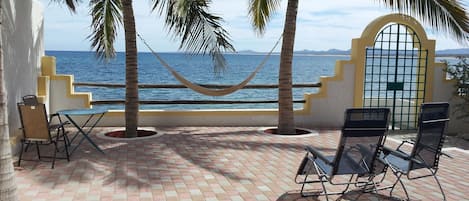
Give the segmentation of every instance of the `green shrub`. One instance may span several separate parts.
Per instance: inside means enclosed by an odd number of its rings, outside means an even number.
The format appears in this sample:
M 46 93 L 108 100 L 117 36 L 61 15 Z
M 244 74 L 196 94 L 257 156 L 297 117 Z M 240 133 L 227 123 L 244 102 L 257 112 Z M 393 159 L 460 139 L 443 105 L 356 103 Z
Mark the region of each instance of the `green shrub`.
M 459 56 L 461 57 L 457 57 L 458 63 L 452 64 L 445 60 L 447 66 L 445 70 L 452 78 L 456 80 L 456 84 L 455 89 L 453 93 L 455 97 L 459 98 L 463 101 L 457 101 L 459 102 L 451 107 L 453 107 L 453 111 L 457 112 L 456 119 L 461 119 L 469 117 L 469 70 L 468 57 L 463 57 Z

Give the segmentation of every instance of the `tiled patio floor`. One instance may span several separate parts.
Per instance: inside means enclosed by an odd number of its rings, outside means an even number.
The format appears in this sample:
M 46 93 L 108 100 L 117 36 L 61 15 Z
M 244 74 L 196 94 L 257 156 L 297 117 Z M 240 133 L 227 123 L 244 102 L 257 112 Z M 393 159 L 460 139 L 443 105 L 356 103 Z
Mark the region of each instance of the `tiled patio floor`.
M 277 200 L 281 201 L 300 200 L 325 200 L 325 196 L 301 198 L 298 193 L 300 186 L 293 181 L 297 168 L 304 154 L 304 146 L 308 144 L 315 146 L 327 153 L 333 153 L 337 145 L 339 130 L 321 130 L 319 135 L 307 137 L 281 137 L 258 133 L 258 127 L 172 127 L 170 128 L 158 128 L 164 135 L 151 139 L 132 141 L 115 141 L 92 137 L 106 154 L 98 153 L 86 140 L 72 156 L 70 162 L 58 159 L 55 169 L 50 169 L 50 162 L 22 162 L 21 168 L 16 168 L 16 177 L 21 201 L 34 200 L 154 200 L 162 201 L 169 200 L 230 200 L 234 201 L 247 200 Z M 446 150 L 453 158 L 442 157 L 438 174 L 448 200 L 469 200 L 469 152 L 454 149 Z M 415 181 L 406 181 L 412 200 L 442 200 L 434 179 L 430 177 Z M 341 200 L 395 200 L 402 199 L 405 193 L 398 187 L 393 197 L 389 197 L 389 191 L 380 191 L 379 195 L 371 194 L 347 193 Z M 28 151 L 25 157 L 35 155 L 33 151 Z M 98 128 L 95 132 L 101 132 L 107 128 Z M 394 179 L 391 174 L 385 181 Z M 339 198 L 333 195 L 333 199 Z

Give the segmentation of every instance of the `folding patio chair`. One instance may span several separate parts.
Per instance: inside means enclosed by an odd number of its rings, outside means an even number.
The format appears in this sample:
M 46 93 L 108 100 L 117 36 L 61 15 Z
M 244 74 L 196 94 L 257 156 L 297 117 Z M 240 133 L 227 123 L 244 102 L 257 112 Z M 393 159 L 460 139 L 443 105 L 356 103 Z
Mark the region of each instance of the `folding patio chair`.
M 377 187 L 373 181 L 374 176 L 385 171 L 386 166 L 378 160 L 383 143 L 385 134 L 388 128 L 388 123 L 389 109 L 385 108 L 356 108 L 352 109 L 347 109 L 345 115 L 345 121 L 342 129 L 340 141 L 335 155 L 331 156 L 325 156 L 317 149 L 311 146 L 306 147 L 307 152 L 298 170 L 295 178 L 295 182 L 302 185 L 300 192 L 302 196 L 310 196 L 305 192 L 305 184 L 321 183 L 323 191 L 314 193 L 309 195 L 325 195 L 328 201 L 328 195 L 344 194 L 352 183 L 364 190 L 371 186 L 374 190 Z M 346 188 L 340 192 L 327 192 L 325 184 L 327 182 L 333 185 L 346 185 Z M 350 175 L 348 182 L 336 182 L 332 179 L 337 175 Z M 318 179 L 309 180 L 308 176 L 316 174 Z M 359 180 L 359 178 L 366 178 L 366 180 Z M 357 180 L 352 181 L 355 175 Z
M 18 165 L 19 167 L 22 159 L 24 145 L 35 144 L 39 160 L 42 158 L 53 158 L 52 163 L 52 168 L 54 168 L 56 156 L 56 154 L 58 151 L 57 143 L 59 140 L 59 138 L 63 138 L 66 158 L 58 158 L 61 159 L 65 159 L 69 160 L 68 146 L 66 138 L 66 133 L 64 127 L 63 128 L 64 123 L 51 126 L 48 121 L 46 112 L 45 105 L 41 103 L 37 103 L 36 105 L 26 105 L 23 103 L 18 103 L 17 105 L 22 126 L 21 130 L 23 131 L 23 138 L 21 141 L 21 149 L 19 157 Z M 54 145 L 54 152 L 53 156 L 41 156 L 40 153 L 39 145 Z
M 54 113 L 49 115 L 49 129 L 53 129 L 52 130 L 58 127 L 63 126 L 70 123 L 67 121 L 63 121 L 58 113 Z M 31 106 L 35 106 L 39 104 L 39 103 L 38 99 L 36 95 L 26 95 L 22 97 L 24 106 L 25 105 Z M 65 135 L 65 140 L 67 140 L 67 143 L 70 144 L 70 141 L 67 135 Z M 57 119 L 56 124 L 52 124 L 54 117 L 58 118 Z M 28 143 L 24 151 L 27 151 L 29 147 L 29 145 Z
M 417 179 L 432 176 L 434 177 L 438 185 L 444 200 L 446 200 L 444 192 L 436 175 L 438 169 L 439 159 L 441 155 L 447 155 L 441 152 L 445 137 L 444 134 L 446 125 L 449 120 L 448 117 L 449 103 L 422 103 L 418 123 L 418 131 L 416 139 L 413 141 L 404 141 L 394 150 L 384 146 L 381 157 L 389 166 L 396 178 L 394 184 L 388 187 L 382 189 L 391 188 L 390 194 L 391 196 L 395 186 L 399 182 L 403 188 L 407 199 L 409 199 L 408 193 L 401 179 L 402 175 L 406 175 L 409 180 Z M 428 169 L 431 174 L 423 175 L 419 174 L 415 177 L 411 176 L 411 172 L 419 169 Z M 409 154 L 402 150 L 402 146 L 407 143 L 413 145 L 412 151 Z

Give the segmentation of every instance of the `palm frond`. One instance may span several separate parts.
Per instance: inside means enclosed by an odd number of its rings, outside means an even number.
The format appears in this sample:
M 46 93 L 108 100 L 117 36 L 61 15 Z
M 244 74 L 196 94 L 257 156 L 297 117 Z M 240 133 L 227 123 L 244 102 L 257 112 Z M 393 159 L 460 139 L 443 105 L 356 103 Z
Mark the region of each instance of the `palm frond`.
M 122 6 L 120 0 L 90 0 L 90 14 L 92 17 L 92 25 L 91 23 L 92 33 L 88 37 L 92 43 L 91 47 L 95 49 L 98 58 L 105 59 L 109 59 L 115 56 L 114 42 L 117 35 L 117 30 L 118 26 L 122 24 Z
M 174 0 L 151 0 L 151 5 L 152 11 L 156 11 L 157 10 L 160 15 L 162 15 L 165 9 L 169 3 L 174 2 Z
M 209 53 L 213 60 L 216 72 L 221 71 L 226 65 L 225 59 L 222 53 L 228 51 L 235 51 L 228 33 L 220 24 L 224 20 L 220 17 L 212 14 L 208 12 L 208 6 L 211 1 L 201 0 L 170 0 L 164 1 L 154 0 L 154 3 L 158 2 L 161 4 L 153 6 L 154 10 L 158 8 L 161 10 L 166 10 L 166 12 L 162 11 L 160 14 L 165 13 L 166 16 L 165 21 L 166 25 L 173 33 L 175 37 L 181 37 L 181 42 L 179 48 L 189 52 L 198 54 L 203 53 Z
M 467 45 L 469 42 L 469 16 L 465 7 L 461 0 L 381 0 L 388 7 L 401 13 L 409 14 L 422 20 L 425 24 L 429 24 L 434 30 L 444 32 L 449 35 L 454 37 L 459 42 Z
M 76 10 L 76 6 L 82 1 L 80 0 L 51 0 L 51 2 L 61 3 L 65 3 L 69 9 L 73 12 L 77 11 Z
M 263 34 L 264 33 L 267 22 L 269 22 L 273 12 L 275 12 L 280 6 L 280 0 L 250 0 L 249 7 L 248 15 L 250 16 L 254 30 L 261 34 Z

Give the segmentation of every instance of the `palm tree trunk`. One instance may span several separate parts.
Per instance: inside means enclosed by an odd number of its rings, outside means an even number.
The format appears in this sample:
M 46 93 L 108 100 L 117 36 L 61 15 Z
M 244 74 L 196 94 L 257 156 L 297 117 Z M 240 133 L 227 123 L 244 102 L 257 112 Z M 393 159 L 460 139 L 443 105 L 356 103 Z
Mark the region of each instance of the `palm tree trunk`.
M 5 80 L 3 60 L 3 51 L 2 34 L 3 26 L 2 28 L 3 16 L 3 2 L 4 1 L 0 0 L 0 200 L 10 201 L 14 201 L 18 200 L 17 193 L 17 188 L 14 175 L 14 167 L 13 167 L 11 150 L 9 137 L 8 116 L 7 109 L 8 111 L 7 102 L 7 92 L 5 88 Z
M 283 34 L 283 39 L 281 53 L 280 57 L 279 80 L 279 91 L 278 91 L 279 102 L 278 109 L 279 107 L 278 124 L 278 133 L 285 134 L 295 134 L 294 116 L 293 109 L 292 86 L 292 64 L 296 27 L 296 20 L 297 16 L 298 0 L 289 0 L 287 7 L 286 16 Z
M 123 17 L 125 34 L 126 66 L 126 96 L 125 111 L 126 133 L 126 137 L 137 137 L 138 115 L 139 108 L 138 85 L 138 76 L 137 53 L 136 37 L 135 20 L 132 4 L 132 0 L 122 0 L 123 12 Z

